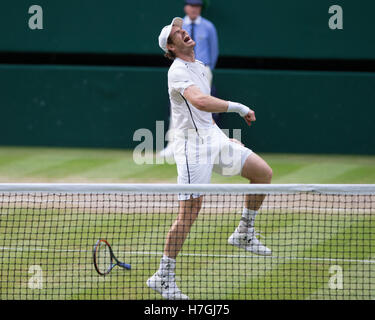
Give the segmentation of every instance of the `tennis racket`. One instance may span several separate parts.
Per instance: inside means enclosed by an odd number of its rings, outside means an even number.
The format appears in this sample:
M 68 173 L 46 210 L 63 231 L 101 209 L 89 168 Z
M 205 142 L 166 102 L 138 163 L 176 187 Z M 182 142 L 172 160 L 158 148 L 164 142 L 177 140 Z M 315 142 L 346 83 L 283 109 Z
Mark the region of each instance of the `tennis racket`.
M 93 255 L 94 265 L 96 270 L 100 275 L 104 276 L 110 273 L 115 266 L 119 266 L 125 269 L 131 270 L 131 265 L 121 262 L 116 258 L 110 245 L 106 240 L 100 238 L 96 243 L 93 249 Z

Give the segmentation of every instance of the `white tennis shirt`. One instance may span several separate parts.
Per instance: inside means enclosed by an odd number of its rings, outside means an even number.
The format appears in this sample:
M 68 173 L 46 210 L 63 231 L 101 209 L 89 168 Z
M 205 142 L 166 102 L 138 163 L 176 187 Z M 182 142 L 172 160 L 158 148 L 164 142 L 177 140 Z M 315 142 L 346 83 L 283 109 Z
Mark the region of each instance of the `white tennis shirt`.
M 173 129 L 181 130 L 190 129 L 196 130 L 203 129 L 208 129 L 214 126 L 212 115 L 212 113 L 199 110 L 189 102 L 183 96 L 185 89 L 192 85 L 196 86 L 205 94 L 209 95 L 211 91 L 206 69 L 203 63 L 197 60 L 194 62 L 188 62 L 176 57 L 168 72 L 168 88 L 171 105 L 172 123 Z

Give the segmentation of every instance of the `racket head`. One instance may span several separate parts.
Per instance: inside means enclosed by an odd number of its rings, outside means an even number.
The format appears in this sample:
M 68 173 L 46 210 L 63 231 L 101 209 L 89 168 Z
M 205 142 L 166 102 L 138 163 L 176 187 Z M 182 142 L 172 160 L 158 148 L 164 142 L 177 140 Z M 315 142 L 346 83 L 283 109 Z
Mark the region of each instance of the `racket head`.
M 101 239 L 96 242 L 96 243 L 93 249 L 93 259 L 95 269 L 98 273 L 100 275 L 104 276 L 108 274 L 113 268 L 115 266 L 113 253 L 110 245 L 106 240 L 102 239 Z

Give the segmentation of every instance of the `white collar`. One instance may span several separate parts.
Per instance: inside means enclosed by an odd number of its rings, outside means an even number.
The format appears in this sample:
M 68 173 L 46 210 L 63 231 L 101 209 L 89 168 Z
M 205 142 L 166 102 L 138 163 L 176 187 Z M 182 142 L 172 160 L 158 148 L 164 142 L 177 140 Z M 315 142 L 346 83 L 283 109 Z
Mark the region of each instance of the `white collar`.
M 193 62 L 187 61 L 180 58 L 176 57 L 176 59 L 174 59 L 184 64 L 188 64 L 189 65 L 193 64 L 198 60 L 196 60 Z
M 190 25 L 193 21 L 188 17 L 190 16 L 185 16 L 184 21 L 185 24 Z M 202 20 L 202 17 L 200 16 L 198 16 L 196 20 L 193 22 L 196 24 L 200 24 Z

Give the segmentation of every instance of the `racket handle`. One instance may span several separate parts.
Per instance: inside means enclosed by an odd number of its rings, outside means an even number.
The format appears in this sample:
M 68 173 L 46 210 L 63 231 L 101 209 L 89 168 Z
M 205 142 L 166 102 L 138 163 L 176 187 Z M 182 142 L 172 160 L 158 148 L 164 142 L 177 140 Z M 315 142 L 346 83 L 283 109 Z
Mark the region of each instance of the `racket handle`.
M 119 262 L 118 265 L 126 269 L 130 270 L 131 269 L 131 265 L 130 264 L 122 263 L 124 262 Z

